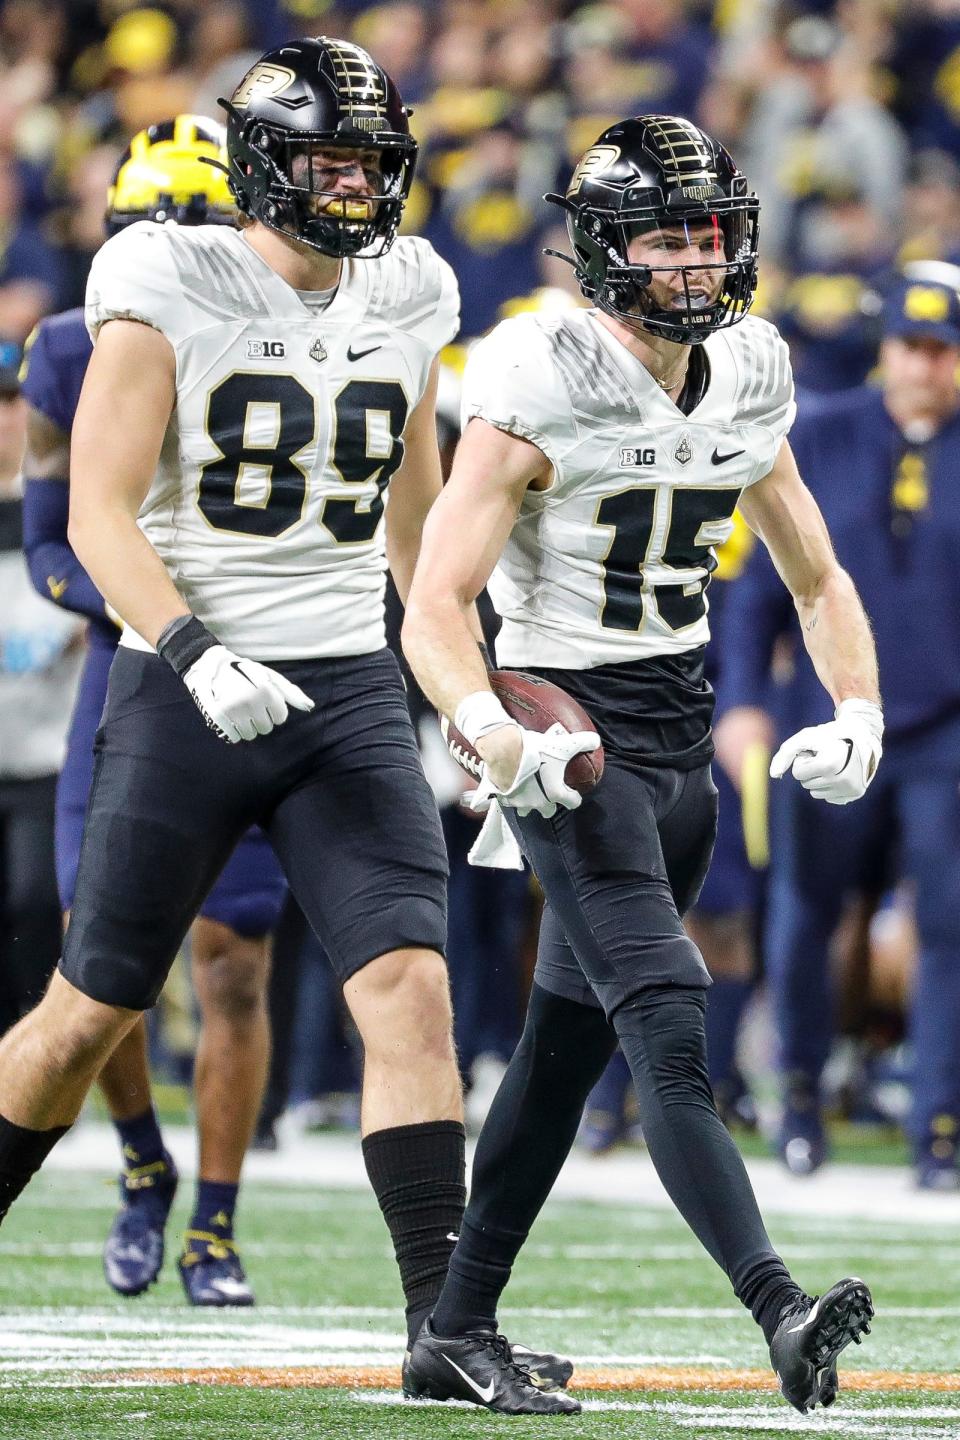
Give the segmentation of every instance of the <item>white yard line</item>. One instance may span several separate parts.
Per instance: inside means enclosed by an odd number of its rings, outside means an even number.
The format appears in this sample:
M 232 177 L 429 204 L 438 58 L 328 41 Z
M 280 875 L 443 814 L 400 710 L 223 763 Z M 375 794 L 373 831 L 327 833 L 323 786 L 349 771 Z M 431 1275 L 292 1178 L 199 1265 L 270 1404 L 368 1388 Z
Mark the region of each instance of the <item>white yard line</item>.
M 818 1411 L 806 1417 L 782 1407 L 754 1406 L 742 1402 L 732 1407 L 686 1405 L 670 1402 L 587 1399 L 582 1401 L 584 1412 L 657 1414 L 668 1417 L 683 1428 L 725 1429 L 735 1431 L 752 1430 L 772 1432 L 832 1433 L 890 1437 L 894 1440 L 907 1440 L 914 1435 L 931 1440 L 954 1440 L 960 1409 L 943 1406 L 905 1407 L 889 1406 L 845 1408 L 842 1414 L 832 1411 Z M 352 1392 L 351 1398 L 358 1404 L 389 1407 L 400 1406 L 432 1407 L 435 1402 L 406 1400 L 394 1391 Z M 941 1420 L 951 1421 L 950 1425 L 915 1428 L 917 1420 Z M 448 1401 L 445 1407 L 474 1410 L 467 1402 Z

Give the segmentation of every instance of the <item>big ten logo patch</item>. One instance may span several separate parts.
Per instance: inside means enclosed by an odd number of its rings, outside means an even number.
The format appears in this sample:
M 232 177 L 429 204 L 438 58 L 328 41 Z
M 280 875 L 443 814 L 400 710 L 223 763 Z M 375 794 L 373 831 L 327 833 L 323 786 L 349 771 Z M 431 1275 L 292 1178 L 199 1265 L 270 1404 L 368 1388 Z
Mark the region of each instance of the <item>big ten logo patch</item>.
M 619 468 L 636 468 L 653 466 L 656 462 L 656 452 L 654 446 L 641 446 L 639 447 L 621 447 L 619 464 Z
M 248 340 L 247 349 L 247 359 L 279 359 L 285 357 L 285 346 L 283 341 L 275 340 Z

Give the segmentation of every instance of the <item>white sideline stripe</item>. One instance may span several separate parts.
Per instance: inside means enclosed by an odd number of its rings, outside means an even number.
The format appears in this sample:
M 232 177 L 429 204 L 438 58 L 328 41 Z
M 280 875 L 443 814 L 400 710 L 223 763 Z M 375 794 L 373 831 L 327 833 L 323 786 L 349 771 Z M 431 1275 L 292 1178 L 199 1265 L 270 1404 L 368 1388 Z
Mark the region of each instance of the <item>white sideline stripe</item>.
M 101 1154 L 90 1168 L 58 1165 L 56 1150 L 29 1191 L 29 1200 L 18 1205 L 18 1211 L 26 1204 L 38 1209 L 63 1209 L 62 1190 L 44 1189 L 48 1171 L 67 1170 L 76 1177 L 71 1192 L 70 1209 L 87 1211 L 108 1209 L 116 1204 L 116 1171 L 111 1169 L 111 1159 Z M 826 1214 L 804 1214 L 794 1219 L 788 1214 L 779 1216 L 778 1231 L 781 1238 L 797 1231 L 799 1244 L 812 1244 L 811 1236 L 821 1231 L 835 1242 L 848 1235 L 865 1244 L 883 1241 L 903 1243 L 908 1227 L 914 1222 L 874 1221 L 865 1216 L 833 1216 Z M 343 1212 L 342 1187 L 327 1192 L 310 1188 L 308 1199 L 304 1196 L 302 1184 L 298 1186 L 286 1177 L 260 1176 L 258 1184 L 270 1187 L 270 1208 L 303 1212 L 306 1208 L 311 1215 L 324 1211 Z M 674 1218 L 667 1206 L 660 1210 L 634 1204 L 631 1195 L 609 1202 L 609 1209 L 621 1211 L 616 1223 L 621 1232 L 674 1230 Z M 956 1232 L 955 1239 L 960 1242 L 960 1218 L 959 1214 L 955 1222 L 951 1220 Z M 361 1184 L 357 1188 L 364 1191 L 372 1208 L 374 1204 L 372 1193 Z M 570 1203 L 593 1203 L 572 1198 Z
M 211 1329 L 219 1333 L 223 1330 L 256 1325 L 267 1319 L 344 1318 L 397 1319 L 398 1307 L 337 1305 L 297 1306 L 258 1305 L 253 1312 L 236 1312 L 228 1319 L 218 1320 L 195 1314 L 180 1304 L 157 1304 L 129 1319 L 129 1323 L 139 1334 L 145 1329 L 158 1330 L 170 1321 L 191 1331 Z M 612 1314 L 632 1319 L 696 1320 L 703 1319 L 727 1319 L 747 1321 L 747 1312 L 739 1306 L 612 1306 L 599 1298 L 595 1307 L 504 1306 L 500 1313 L 505 1319 L 592 1320 Z M 4 1306 L 4 1316 L 38 1322 L 55 1319 L 58 1333 L 65 1320 L 75 1319 L 87 1326 L 107 1327 L 123 1323 L 129 1316 L 129 1308 L 118 1301 L 117 1308 L 100 1311 L 80 1306 Z M 882 1306 L 882 1318 L 933 1320 L 960 1318 L 960 1306 Z M 402 1336 L 398 1328 L 395 1338 Z
M 934 1225 L 960 1225 L 960 1196 L 914 1191 L 907 1166 L 832 1165 L 812 1176 L 795 1179 L 774 1159 L 747 1159 L 746 1165 L 764 1213 L 847 1218 L 859 1215 L 870 1221 L 921 1220 Z M 252 1152 L 245 1160 L 245 1177 L 281 1185 L 314 1185 L 328 1189 L 369 1189 L 358 1136 L 304 1136 L 291 1127 L 281 1127 L 281 1149 L 275 1153 Z M 599 1161 L 574 1151 L 562 1171 L 553 1193 L 559 1198 L 673 1209 L 645 1153 L 608 1156 Z M 89 1121 L 75 1128 L 51 1153 L 47 1166 L 70 1171 L 112 1171 L 118 1147 L 111 1125 Z M 186 1126 L 165 1127 L 165 1140 L 184 1176 L 194 1176 L 196 1169 L 196 1141 L 194 1131 Z
M 690 1243 L 633 1246 L 620 1244 L 585 1245 L 574 1243 L 569 1245 L 527 1244 L 523 1254 L 532 1259 L 578 1261 L 594 1263 L 704 1263 L 704 1253 L 700 1245 Z M 390 1245 L 376 1247 L 327 1243 L 298 1243 L 248 1241 L 242 1245 L 243 1255 L 261 1259 L 300 1257 L 313 1260 L 354 1260 L 376 1254 L 385 1259 L 394 1258 Z M 24 1259 L 98 1258 L 103 1252 L 103 1241 L 41 1243 L 0 1240 L 0 1256 Z M 788 1242 L 779 1245 L 779 1252 L 789 1259 L 814 1262 L 835 1260 L 850 1264 L 853 1258 L 875 1253 L 875 1244 L 869 1240 L 859 1243 L 824 1245 L 792 1245 Z M 957 1263 L 958 1251 L 955 1245 L 893 1244 L 883 1245 L 884 1260 L 940 1264 Z

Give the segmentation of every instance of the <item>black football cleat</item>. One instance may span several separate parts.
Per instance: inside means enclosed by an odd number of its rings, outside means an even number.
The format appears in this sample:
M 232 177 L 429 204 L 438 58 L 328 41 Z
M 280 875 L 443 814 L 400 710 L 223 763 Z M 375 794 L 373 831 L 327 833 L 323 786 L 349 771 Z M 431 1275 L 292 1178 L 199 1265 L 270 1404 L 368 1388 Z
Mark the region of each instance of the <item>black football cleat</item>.
M 104 1246 L 103 1264 L 106 1281 L 117 1293 L 130 1297 L 141 1295 L 157 1278 L 164 1259 L 164 1231 L 177 1188 L 178 1174 L 171 1156 L 165 1151 L 161 1160 L 145 1165 L 130 1166 L 122 1172 L 119 1180 L 121 1205 L 115 1215 Z
M 859 1344 L 863 1335 L 869 1332 L 874 1309 L 869 1289 L 862 1280 L 851 1276 L 837 1283 L 821 1297 L 811 1300 L 806 1297 L 783 1314 L 770 1346 L 771 1363 L 779 1381 L 782 1395 L 801 1413 L 806 1413 L 819 1404 L 827 1408 L 835 1401 L 839 1388 L 836 1359 L 850 1341 Z
M 249 1307 L 255 1305 L 255 1298 L 233 1241 L 207 1232 L 188 1230 L 184 1238 L 184 1250 L 178 1262 L 178 1267 L 185 1294 L 192 1305 L 203 1307 Z
M 511 1342 L 511 1350 L 515 1359 L 529 1371 L 532 1379 L 542 1389 L 565 1389 L 572 1378 L 574 1366 L 572 1361 L 549 1352 L 534 1351 L 516 1342 Z
M 404 1360 L 402 1376 L 403 1395 L 408 1399 L 461 1400 L 504 1414 L 566 1415 L 580 1413 L 581 1403 L 561 1390 L 541 1388 L 534 1379 L 527 1358 L 515 1355 L 506 1337 L 491 1329 L 478 1329 L 456 1337 L 436 1336 L 427 1319 Z

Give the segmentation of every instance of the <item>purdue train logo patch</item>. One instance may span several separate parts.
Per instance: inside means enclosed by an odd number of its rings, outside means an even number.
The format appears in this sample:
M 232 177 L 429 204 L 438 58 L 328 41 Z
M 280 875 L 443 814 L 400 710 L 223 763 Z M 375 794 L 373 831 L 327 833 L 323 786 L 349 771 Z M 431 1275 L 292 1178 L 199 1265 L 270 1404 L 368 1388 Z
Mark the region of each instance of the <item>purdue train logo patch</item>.
M 683 431 L 674 453 L 674 457 L 679 464 L 685 466 L 692 460 L 693 454 L 690 442 L 689 435 Z
M 311 359 L 320 364 L 327 359 L 328 353 L 321 339 L 317 338 L 310 347 L 308 352 Z

